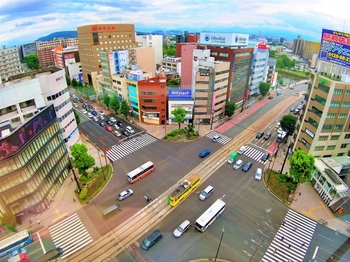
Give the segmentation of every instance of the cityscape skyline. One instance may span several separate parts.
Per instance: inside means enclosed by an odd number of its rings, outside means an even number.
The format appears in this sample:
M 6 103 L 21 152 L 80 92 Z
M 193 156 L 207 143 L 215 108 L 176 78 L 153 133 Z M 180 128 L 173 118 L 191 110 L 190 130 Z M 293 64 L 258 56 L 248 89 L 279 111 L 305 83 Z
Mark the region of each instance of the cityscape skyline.
M 276 37 L 282 36 L 292 40 L 300 34 L 305 40 L 320 41 L 321 31 L 324 28 L 347 32 L 350 32 L 350 20 L 347 15 L 347 8 L 333 8 L 334 4 L 324 0 L 317 0 L 310 3 L 299 0 L 295 1 L 287 0 L 283 1 L 271 0 L 261 3 L 253 1 L 232 1 L 224 0 L 219 3 L 214 0 L 207 1 L 204 7 L 199 0 L 170 0 L 162 1 L 156 0 L 149 3 L 143 0 L 137 1 L 131 1 L 123 0 L 116 2 L 108 0 L 82 0 L 74 1 L 68 0 L 60 1 L 56 0 L 44 2 L 40 0 L 29 0 L 24 2 L 17 0 L 5 0 L 0 2 L 0 21 L 1 25 L 0 38 L 0 44 L 9 47 L 32 42 L 41 37 L 57 31 L 75 30 L 78 26 L 101 23 L 129 23 L 135 25 L 135 31 L 150 32 L 157 30 L 184 30 L 196 32 L 210 31 L 217 32 L 229 32 L 244 33 Z M 345 6 L 347 0 L 337 0 L 337 6 Z

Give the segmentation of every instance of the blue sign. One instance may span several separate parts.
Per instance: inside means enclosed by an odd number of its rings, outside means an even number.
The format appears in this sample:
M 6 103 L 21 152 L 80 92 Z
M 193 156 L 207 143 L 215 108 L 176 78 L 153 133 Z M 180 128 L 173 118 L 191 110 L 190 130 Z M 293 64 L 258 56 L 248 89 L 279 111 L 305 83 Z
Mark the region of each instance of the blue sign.
M 193 90 L 187 89 L 177 89 L 175 90 L 168 90 L 168 97 L 171 98 L 192 98 L 192 93 L 191 91 Z
M 321 60 L 329 62 L 340 65 L 345 67 L 350 68 L 350 34 L 333 30 L 323 29 L 322 32 L 321 43 L 321 47 L 318 58 Z

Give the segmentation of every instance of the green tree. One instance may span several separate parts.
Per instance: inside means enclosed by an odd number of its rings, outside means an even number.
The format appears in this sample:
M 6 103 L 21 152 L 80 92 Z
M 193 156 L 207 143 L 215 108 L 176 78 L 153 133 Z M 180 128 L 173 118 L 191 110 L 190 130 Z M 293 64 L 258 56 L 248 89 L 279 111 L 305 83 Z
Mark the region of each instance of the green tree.
M 71 81 L 70 77 L 68 77 L 67 75 L 65 76 L 66 80 L 67 86 L 70 86 L 71 85 Z
M 103 101 L 107 108 L 108 110 L 110 102 L 111 98 L 107 92 L 104 92 L 103 99 Z
M 173 121 L 179 124 L 179 130 L 180 128 L 181 123 L 184 123 L 185 117 L 187 113 L 185 109 L 181 107 L 178 107 L 171 112 L 174 116 L 174 120 Z
M 83 86 L 82 82 L 78 81 L 77 84 L 78 87 L 83 87 Z
M 126 100 L 123 99 L 121 102 L 120 107 L 120 113 L 125 116 L 126 120 L 127 118 L 127 117 L 129 113 L 130 109 L 129 110 L 129 106 L 126 101 Z
M 163 55 L 164 57 L 169 56 L 175 56 L 176 54 L 176 46 L 173 44 L 169 44 L 171 45 L 163 45 Z
M 81 122 L 80 115 L 75 111 L 77 110 L 73 110 L 77 125 L 79 125 Z
M 85 187 L 84 186 L 79 194 L 79 198 L 82 200 L 83 200 L 87 197 L 88 189 Z
M 289 136 L 290 135 L 294 133 L 293 132 L 295 131 L 297 121 L 297 117 L 291 114 L 287 114 L 289 115 L 284 115 L 280 121 L 281 126 L 282 130 L 287 131 Z
M 73 78 L 71 82 L 72 87 L 75 88 L 76 88 L 78 84 L 75 78 Z
M 266 95 L 269 91 L 271 86 L 270 84 L 265 82 L 261 82 L 259 85 L 259 89 L 260 93 L 263 97 L 266 96 Z
M 110 109 L 111 107 L 114 111 L 115 109 L 116 114 L 118 114 L 118 110 L 120 109 L 120 102 L 117 96 L 113 96 L 111 100 L 109 106 L 110 104 Z
M 77 168 L 80 175 L 86 175 L 86 170 L 87 170 L 95 165 L 95 160 L 92 156 L 88 154 L 88 150 L 85 144 L 74 144 L 71 148 L 71 154 L 73 158 L 72 160 L 72 164 Z
M 16 222 L 17 224 L 15 216 L 10 212 L 4 212 L 0 218 L 0 224 L 4 226 L 12 231 L 13 231 L 15 230 Z
M 277 58 L 277 68 L 294 68 L 295 66 L 295 62 L 296 64 L 295 60 L 290 59 L 287 55 L 282 55 Z
M 294 180 L 297 184 L 300 183 L 304 183 L 310 180 L 312 175 L 312 171 L 314 167 L 315 161 L 314 156 L 308 154 L 302 150 L 296 150 L 298 151 L 294 152 L 290 159 L 290 167 L 289 171 Z
M 27 64 L 27 66 L 31 69 L 40 69 L 41 67 L 39 61 L 38 55 L 36 54 L 32 54 L 25 56 L 23 60 L 23 62 Z
M 177 87 L 180 86 L 180 80 L 178 79 L 170 79 L 167 84 L 167 86 L 173 87 Z
M 278 83 L 281 85 L 285 84 L 284 83 L 283 79 L 282 78 L 278 80 Z
M 232 117 L 230 116 L 234 115 L 235 109 L 236 109 L 236 105 L 235 102 L 231 101 L 230 101 L 226 103 L 225 108 L 225 113 L 228 117 Z
M 274 50 L 269 50 L 269 57 L 274 58 L 276 58 L 276 51 Z

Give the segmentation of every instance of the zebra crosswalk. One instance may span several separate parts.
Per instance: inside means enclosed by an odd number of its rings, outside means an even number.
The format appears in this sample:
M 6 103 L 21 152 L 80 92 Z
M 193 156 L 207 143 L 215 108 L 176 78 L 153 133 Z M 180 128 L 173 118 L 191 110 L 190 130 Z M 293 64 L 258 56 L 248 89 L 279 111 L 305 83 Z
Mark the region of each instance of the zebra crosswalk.
M 220 143 L 224 145 L 230 141 L 232 140 L 232 138 L 222 134 L 223 133 L 220 133 L 216 131 L 213 131 L 209 133 L 205 136 L 211 139 L 216 135 L 220 135 L 221 136 L 219 140 L 218 139 L 218 143 Z
M 157 139 L 150 135 L 146 133 L 141 134 L 143 135 L 137 136 L 129 140 L 124 141 L 120 144 L 112 146 L 112 148 L 107 151 L 106 152 L 106 156 L 113 162 L 126 156 L 154 142 L 158 141 Z
M 266 152 L 263 152 L 255 148 L 248 145 L 247 144 L 246 149 L 243 154 L 257 161 L 257 162 L 264 163 L 266 162 L 264 161 L 262 161 L 261 158 L 264 154 Z
M 56 247 L 63 248 L 63 255 L 60 257 L 63 259 L 69 256 L 79 250 L 93 241 L 93 240 L 83 224 L 77 214 L 73 214 L 73 215 L 54 225 L 48 228 L 49 232 Z
M 313 236 L 317 223 L 314 221 L 292 210 L 289 210 L 285 218 L 274 239 L 270 245 L 261 261 L 265 262 L 276 261 L 303 261 Z

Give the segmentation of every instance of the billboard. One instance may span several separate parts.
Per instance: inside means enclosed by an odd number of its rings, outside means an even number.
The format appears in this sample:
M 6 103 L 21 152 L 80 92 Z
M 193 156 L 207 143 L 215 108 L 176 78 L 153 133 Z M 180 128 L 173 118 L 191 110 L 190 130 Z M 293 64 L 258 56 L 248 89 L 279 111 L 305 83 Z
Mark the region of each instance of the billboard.
M 26 123 L 16 129 L 13 133 L 6 137 L 0 139 L 0 160 L 7 158 L 14 154 L 18 151 L 23 147 L 56 119 L 55 111 L 53 105 L 51 105 L 39 113 Z
M 321 60 L 332 63 L 349 68 L 350 68 L 350 34 L 348 33 L 326 29 L 323 29 L 322 32 L 321 43 L 321 47 L 318 58 Z
M 201 32 L 200 35 L 200 44 L 205 45 L 210 45 L 229 46 L 248 46 L 249 36 L 248 34 L 230 33 L 217 33 Z
M 192 98 L 192 90 L 188 89 L 178 89 L 174 90 L 168 90 L 168 98 Z

